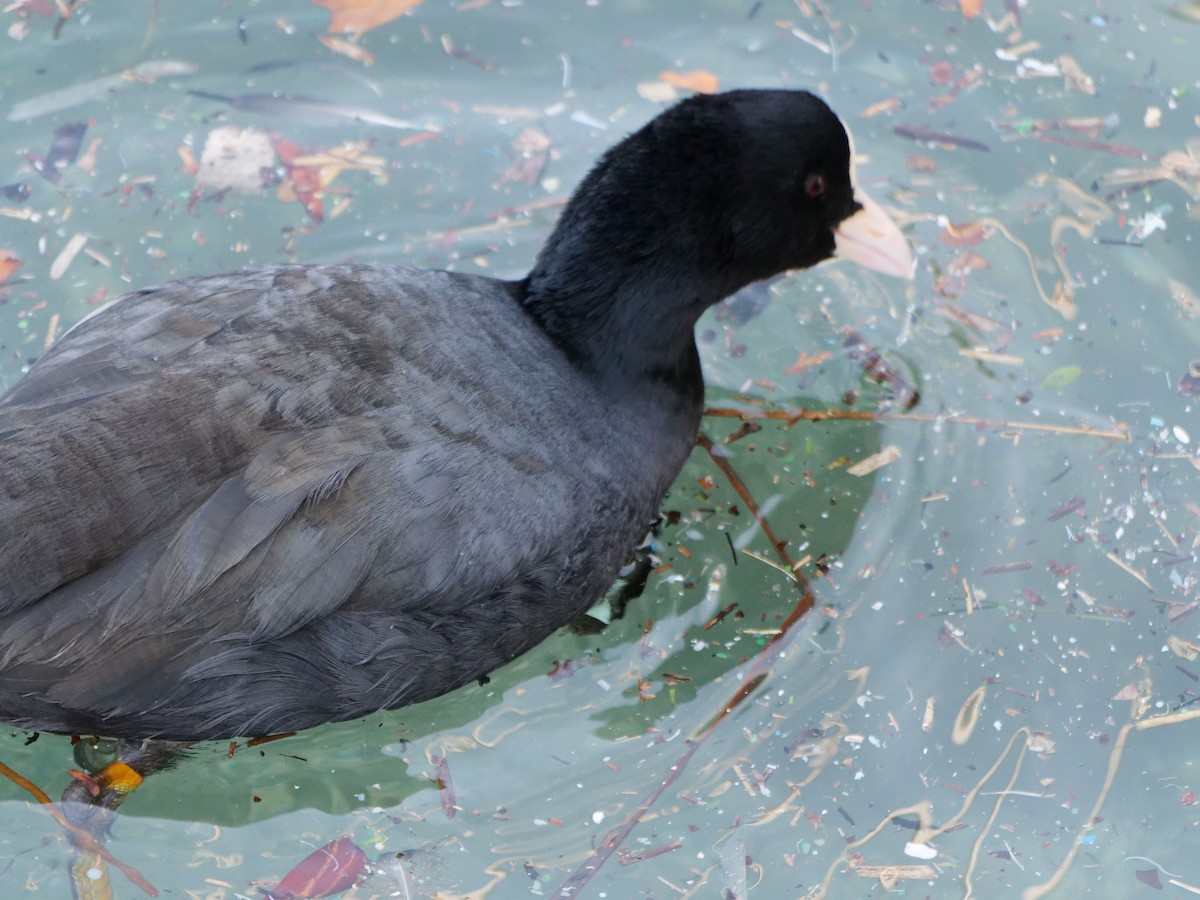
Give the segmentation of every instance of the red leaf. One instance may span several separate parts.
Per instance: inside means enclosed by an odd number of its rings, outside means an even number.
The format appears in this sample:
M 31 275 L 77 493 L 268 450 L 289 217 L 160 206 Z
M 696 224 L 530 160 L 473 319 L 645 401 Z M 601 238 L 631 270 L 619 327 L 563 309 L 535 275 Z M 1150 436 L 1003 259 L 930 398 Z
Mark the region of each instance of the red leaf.
M 324 214 L 321 192 L 322 188 L 319 169 L 293 165 L 292 161 L 302 157 L 304 152 L 296 143 L 270 132 L 272 144 L 287 172 L 287 184 L 295 198 L 304 206 L 310 217 L 316 223 L 322 223 Z
M 313 852 L 299 863 L 270 891 L 263 890 L 264 895 L 271 900 L 312 900 L 331 896 L 346 890 L 354 885 L 366 867 L 366 857 L 364 851 L 349 838 L 343 836 Z
M 966 247 L 975 246 L 982 242 L 987 236 L 987 228 L 983 223 L 976 221 L 957 225 L 951 223 L 938 234 L 939 243 L 954 247 Z
M 21 261 L 18 257 L 6 250 L 0 249 L 0 283 L 5 281 L 21 266 Z

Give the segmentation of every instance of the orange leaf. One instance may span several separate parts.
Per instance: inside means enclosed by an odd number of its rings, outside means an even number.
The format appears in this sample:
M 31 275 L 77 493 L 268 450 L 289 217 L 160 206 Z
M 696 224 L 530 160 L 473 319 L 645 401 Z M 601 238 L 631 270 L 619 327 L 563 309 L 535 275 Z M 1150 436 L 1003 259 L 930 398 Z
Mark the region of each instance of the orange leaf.
M 0 249 L 0 283 L 5 281 L 21 266 L 21 260 L 17 257 L 8 251 Z
M 979 15 L 982 10 L 982 0 L 960 0 L 960 8 L 964 19 L 969 20 Z
M 706 70 L 695 70 L 688 72 L 677 72 L 668 70 L 659 73 L 659 79 L 675 87 L 707 94 L 714 93 L 719 90 L 719 83 L 716 76 Z
M 297 198 L 305 208 L 311 219 L 319 225 L 323 220 L 324 216 L 323 200 L 320 191 L 319 175 L 316 170 L 300 167 L 293 167 L 288 169 L 288 176 L 291 188 Z
M 331 16 L 327 31 L 332 34 L 346 33 L 361 34 L 398 17 L 420 4 L 423 0 L 313 0 L 314 4 L 331 11 Z
M 937 235 L 940 243 L 954 247 L 968 247 L 977 245 L 983 241 L 987 235 L 987 229 L 983 223 L 976 221 L 958 225 L 950 224 Z
M 273 147 L 286 168 L 287 178 L 278 185 L 276 197 L 283 202 L 298 200 L 305 208 L 312 220 L 318 224 L 323 221 L 324 213 L 319 170 L 311 167 L 292 165 L 293 161 L 301 157 L 303 151 L 296 143 L 272 133 L 271 138 Z
M 1042 330 L 1031 335 L 1031 339 L 1035 341 L 1041 341 L 1052 342 L 1058 339 L 1064 333 L 1064 329 L 1059 327 Z
M 892 97 L 873 104 L 864 110 L 859 115 L 863 118 L 869 118 L 884 112 L 890 112 L 900 108 L 902 104 L 898 97 Z
M 296 143 L 290 140 L 271 133 L 270 136 L 272 144 L 281 161 L 286 165 L 290 165 L 293 160 L 302 155 L 303 151 Z
M 962 253 L 957 256 L 947 265 L 947 269 L 957 273 L 966 273 L 973 270 L 990 268 L 990 262 L 984 257 L 978 254 L 967 251 Z
M 199 165 L 190 150 L 185 146 L 181 145 L 177 148 L 177 152 L 183 164 L 185 174 L 194 177 L 199 170 Z

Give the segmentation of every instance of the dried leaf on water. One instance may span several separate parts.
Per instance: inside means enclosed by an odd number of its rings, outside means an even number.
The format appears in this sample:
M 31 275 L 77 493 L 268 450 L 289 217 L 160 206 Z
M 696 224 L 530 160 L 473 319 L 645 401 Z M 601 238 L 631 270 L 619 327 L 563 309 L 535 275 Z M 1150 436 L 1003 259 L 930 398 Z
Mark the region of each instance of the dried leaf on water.
M 1027 746 L 1030 751 L 1043 754 L 1051 754 L 1055 752 L 1055 741 L 1045 733 L 1041 732 L 1031 732 L 1027 739 Z
M 903 104 L 899 97 L 895 96 L 877 102 L 864 109 L 859 115 L 863 118 L 870 118 L 885 112 L 891 112 L 901 108 Z
M 943 244 L 954 247 L 969 247 L 978 245 L 989 235 L 990 231 L 985 222 L 979 221 L 958 224 L 948 223 L 938 234 L 938 241 Z
M 982 684 L 967 697 L 960 709 L 953 724 L 951 738 L 954 744 L 962 746 L 969 739 L 978 722 L 986 695 L 986 684 Z
M 694 70 L 687 72 L 678 72 L 667 70 L 659 73 L 658 78 L 671 86 L 704 94 L 714 93 L 719 90 L 719 79 L 713 74 L 705 70 Z
M 4 249 L 0 249 L 0 283 L 2 283 L 14 274 L 17 269 L 21 266 L 22 262 L 16 255 Z
M 957 255 L 948 265 L 948 269 L 957 273 L 966 273 L 975 270 L 980 270 L 990 268 L 990 263 L 986 258 L 979 254 L 971 252 L 965 252 Z
M 1189 319 L 1200 317 L 1200 299 L 1184 282 L 1168 278 L 1168 286 L 1171 297 L 1181 313 Z
M 864 458 L 846 469 L 849 474 L 861 477 L 871 473 L 886 465 L 893 463 L 900 458 L 901 454 L 899 447 L 895 445 L 888 445 L 879 451 Z
M 315 36 L 317 40 L 330 50 L 365 65 L 373 65 L 376 61 L 374 55 L 358 43 L 327 34 Z
M 552 143 L 548 135 L 538 127 L 530 126 L 523 128 L 511 145 L 511 163 L 501 176 L 500 183 L 512 181 L 524 184 L 532 184 L 539 180 L 547 162 Z
M 960 0 L 960 9 L 964 19 L 970 20 L 978 16 L 982 10 L 982 0 Z
M 397 18 L 419 5 L 423 0 L 312 0 L 316 5 L 331 11 L 331 16 L 327 31 L 332 34 L 348 33 L 359 35 Z
M 1078 62 L 1072 57 L 1065 54 L 1057 58 L 1056 62 L 1066 79 L 1067 85 L 1085 94 L 1094 96 L 1097 92 L 1094 81 L 1082 68 Z
M 1167 643 L 1170 650 L 1178 656 L 1187 660 L 1194 661 L 1200 653 L 1200 644 L 1181 638 L 1175 635 L 1169 635 L 1167 639 Z
M 314 851 L 289 871 L 274 889 L 262 892 L 268 900 L 313 900 L 330 896 L 347 890 L 355 884 L 366 868 L 367 862 L 365 852 L 351 839 L 343 836 Z
M 314 222 L 321 223 L 325 215 L 323 199 L 326 192 L 333 192 L 331 185 L 343 170 L 365 171 L 378 180 L 387 180 L 386 160 L 381 157 L 365 155 L 371 145 L 368 141 L 348 142 L 331 148 L 306 152 L 293 142 L 273 133 L 269 135 L 274 149 L 286 169 L 286 177 L 279 185 L 275 194 L 281 202 L 299 201 L 303 204 Z M 332 215 L 337 216 L 350 201 L 344 196 L 341 202 L 335 206 Z
M 272 144 L 287 172 L 286 180 L 280 183 L 276 197 L 284 203 L 294 199 L 302 203 L 312 220 L 318 224 L 324 220 L 324 209 L 319 171 L 314 167 L 299 165 L 293 163 L 304 154 L 298 145 L 287 139 L 272 134 Z
M 934 285 L 934 289 L 939 295 L 947 297 L 959 297 L 966 289 L 966 279 L 971 271 L 990 268 L 990 262 L 982 255 L 969 251 L 965 251 L 954 257 L 946 266 L 944 270 L 937 278 Z

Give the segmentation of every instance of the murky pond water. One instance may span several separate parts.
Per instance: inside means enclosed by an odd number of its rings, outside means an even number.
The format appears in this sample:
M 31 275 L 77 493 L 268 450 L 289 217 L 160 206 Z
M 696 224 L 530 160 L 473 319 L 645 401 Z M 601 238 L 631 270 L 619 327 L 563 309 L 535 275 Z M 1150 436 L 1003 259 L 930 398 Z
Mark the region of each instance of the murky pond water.
M 362 36 L 371 66 L 325 46 L 328 12 L 306 2 L 82 4 L 65 23 L 50 2 L 12 3 L 0 17 L 0 267 L 0 385 L 11 385 L 53 337 L 107 298 L 174 277 L 279 261 L 385 260 L 515 277 L 524 272 L 570 189 L 605 147 L 656 113 L 668 71 L 731 86 L 805 86 L 822 92 L 856 132 L 860 180 L 904 220 L 920 261 L 911 287 L 833 266 L 778 281 L 744 304 L 707 315 L 699 330 L 712 407 L 747 411 L 850 410 L 881 415 L 795 423 L 710 416 L 703 427 L 785 547 L 783 561 L 722 469 L 699 449 L 670 495 L 647 591 L 600 635 L 559 634 L 491 679 L 435 701 L 251 748 L 205 745 L 127 803 L 109 848 L 167 894 L 234 898 L 274 884 L 311 849 L 347 834 L 379 869 L 352 896 L 553 895 L 609 897 L 881 895 L 888 880 L 915 896 L 1033 896 L 1061 874 L 1056 896 L 1126 896 L 1160 884 L 1174 897 L 1199 890 L 1195 769 L 1200 527 L 1200 372 L 1200 265 L 1197 253 L 1200 165 L 1196 4 L 987 3 L 968 21 L 958 3 L 677 2 L 428 0 Z M 342 169 L 325 186 L 321 221 L 279 185 L 244 194 L 198 183 L 194 170 L 216 128 L 271 129 L 309 157 L 339 152 Z M 55 822 L 11 784 L 0 788 L 0 892 L 66 896 L 68 848 Z M 67 738 L 1 732 L 0 759 L 57 796 L 72 762 Z M 788 564 L 811 582 L 816 608 L 761 654 L 803 596 Z M 863 374 L 871 351 L 891 377 L 882 386 Z M 911 412 L 897 399 L 905 384 L 921 394 Z M 114 872 L 118 897 L 140 892 Z

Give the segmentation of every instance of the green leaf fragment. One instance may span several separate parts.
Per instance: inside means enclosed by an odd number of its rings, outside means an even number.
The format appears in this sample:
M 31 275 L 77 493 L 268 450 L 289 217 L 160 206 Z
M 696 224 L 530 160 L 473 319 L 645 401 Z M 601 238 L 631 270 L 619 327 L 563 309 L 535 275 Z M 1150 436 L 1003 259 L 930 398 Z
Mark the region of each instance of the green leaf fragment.
M 1062 367 L 1050 373 L 1043 382 L 1043 386 L 1047 388 L 1063 388 L 1073 383 L 1079 379 L 1082 374 L 1082 368 L 1074 365 Z

